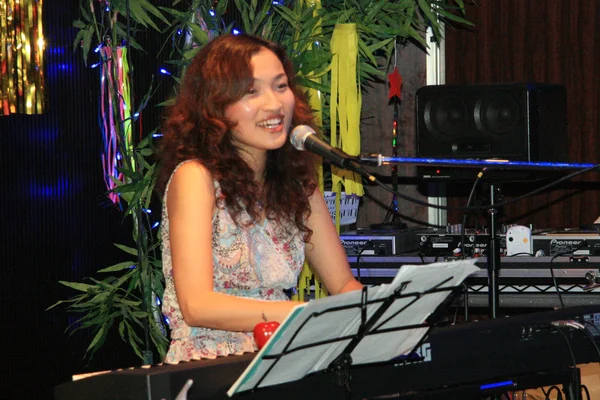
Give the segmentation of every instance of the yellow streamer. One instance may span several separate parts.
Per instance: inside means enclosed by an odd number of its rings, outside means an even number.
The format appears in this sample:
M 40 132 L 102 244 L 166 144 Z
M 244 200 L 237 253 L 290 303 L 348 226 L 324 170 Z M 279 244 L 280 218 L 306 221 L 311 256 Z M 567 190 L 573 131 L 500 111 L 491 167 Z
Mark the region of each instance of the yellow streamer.
M 42 0 L 5 0 L 0 2 L 0 115 L 8 115 L 16 113 L 27 114 L 42 114 L 45 110 L 43 60 L 45 46 L 42 25 Z
M 351 155 L 360 155 L 360 114 L 362 106 L 362 99 L 357 69 L 358 59 L 358 38 L 355 24 L 337 24 L 333 32 L 331 43 L 332 58 L 331 97 L 331 144 Z M 333 190 L 339 194 L 342 184 L 347 194 L 355 194 L 360 196 L 364 194 L 360 175 L 352 172 L 332 167 L 332 174 Z M 339 124 L 339 138 L 336 132 Z

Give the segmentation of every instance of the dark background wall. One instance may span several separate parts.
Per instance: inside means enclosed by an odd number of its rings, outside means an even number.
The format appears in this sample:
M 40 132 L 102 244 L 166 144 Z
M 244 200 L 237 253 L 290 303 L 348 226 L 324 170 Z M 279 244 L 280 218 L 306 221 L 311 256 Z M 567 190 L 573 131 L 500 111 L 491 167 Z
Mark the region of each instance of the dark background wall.
M 38 116 L 14 115 L 0 118 L 0 180 L 1 264 L 0 302 L 1 308 L 0 399 L 50 399 L 53 386 L 69 379 L 72 374 L 139 364 L 130 349 L 113 336 L 91 361 L 82 359 L 91 335 L 81 331 L 70 337 L 63 331 L 75 319 L 60 308 L 45 312 L 48 306 L 72 294 L 56 282 L 60 280 L 81 280 L 100 268 L 124 260 L 112 243 L 129 243 L 130 231 L 121 214 L 105 201 L 100 158 L 101 140 L 97 125 L 97 71 L 84 66 L 80 54 L 72 51 L 72 41 L 76 34 L 71 22 L 77 17 L 77 0 L 54 0 L 44 4 L 45 33 L 47 42 L 47 73 L 48 113 Z M 530 81 L 559 83 L 567 86 L 570 162 L 596 163 L 600 144 L 597 136 L 600 51 L 600 32 L 595 23 L 600 19 L 600 5 L 586 0 L 506 0 L 482 2 L 476 7 L 469 7 L 468 16 L 477 26 L 472 29 L 449 29 L 447 35 L 447 83 Z M 596 174 L 589 174 L 576 181 L 503 210 L 505 220 L 555 227 L 589 222 L 600 215 Z M 410 116 L 416 87 L 423 81 L 422 70 L 412 66 L 415 75 L 410 77 L 402 71 L 410 89 L 402 109 L 401 139 L 407 155 L 415 155 L 410 147 L 414 131 Z M 378 147 L 374 143 L 390 143 L 390 115 L 378 112 L 362 135 L 365 148 L 387 155 L 391 154 L 390 148 Z M 136 64 L 136 91 L 139 97 L 156 69 L 150 56 L 144 63 Z M 457 190 L 449 201 L 464 204 L 464 191 Z M 407 213 L 420 218 L 425 212 L 411 205 Z M 451 213 L 448 220 L 456 224 L 462 217 Z M 379 88 L 371 91 L 385 98 L 386 90 Z M 420 52 L 406 51 L 407 56 L 421 58 Z M 507 192 L 528 189 L 521 187 L 506 187 Z M 383 104 L 375 100 L 370 110 Z M 144 126 L 153 125 L 147 116 Z M 381 222 L 375 219 L 362 223 Z

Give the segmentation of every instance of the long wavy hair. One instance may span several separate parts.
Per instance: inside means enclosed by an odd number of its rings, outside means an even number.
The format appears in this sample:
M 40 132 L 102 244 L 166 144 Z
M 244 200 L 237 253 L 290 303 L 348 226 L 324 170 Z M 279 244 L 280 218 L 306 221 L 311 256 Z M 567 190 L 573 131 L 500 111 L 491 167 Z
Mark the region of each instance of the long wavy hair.
M 254 174 L 232 141 L 231 130 L 236 124 L 225 117 L 225 108 L 243 98 L 253 83 L 252 57 L 264 48 L 272 51 L 281 62 L 296 100 L 291 126 L 309 125 L 316 130 L 313 114 L 304 94 L 295 84 L 295 73 L 284 49 L 278 44 L 248 35 L 225 35 L 212 40 L 197 54 L 188 68 L 179 89 L 175 104 L 169 108 L 166 118 L 162 125 L 163 138 L 159 150 L 159 169 L 157 187 L 160 193 L 164 193 L 168 179 L 178 164 L 185 160 L 198 159 L 220 184 L 225 198 L 225 205 L 235 221 L 240 222 L 239 216 L 245 209 L 255 222 L 259 217 L 255 206 L 261 193 L 261 187 L 254 179 Z M 317 186 L 317 158 L 309 153 L 296 150 L 288 140 L 281 148 L 268 151 L 264 187 L 264 205 L 268 218 L 293 222 L 303 234 L 305 242 L 309 240 L 312 232 L 304 223 L 310 214 L 309 197 Z

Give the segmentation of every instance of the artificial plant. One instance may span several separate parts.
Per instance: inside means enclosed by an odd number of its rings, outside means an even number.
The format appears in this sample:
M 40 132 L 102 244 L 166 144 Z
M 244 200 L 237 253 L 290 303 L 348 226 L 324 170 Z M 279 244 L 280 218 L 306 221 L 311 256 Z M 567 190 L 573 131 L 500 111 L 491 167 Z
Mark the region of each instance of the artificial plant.
M 329 110 L 331 81 L 331 38 L 337 24 L 354 24 L 358 42 L 358 85 L 364 85 L 384 79 L 389 61 L 397 42 L 413 42 L 426 49 L 424 30 L 431 28 L 436 39 L 441 39 L 441 24 L 445 21 L 468 23 L 461 15 L 464 11 L 463 0 L 282 0 L 278 1 L 212 0 L 173 0 L 170 6 L 154 6 L 147 0 L 80 0 L 81 18 L 73 23 L 79 31 L 74 41 L 86 60 L 91 49 L 111 47 L 111 53 L 99 62 L 105 63 L 118 48 L 143 52 L 142 46 L 135 41 L 135 33 L 147 29 L 159 30 L 157 22 L 162 24 L 165 37 L 166 63 L 171 65 L 175 91 L 188 63 L 206 43 L 216 36 L 236 30 L 268 39 L 281 44 L 287 51 L 298 74 L 298 83 L 308 91 L 310 100 L 325 133 L 331 131 Z M 157 302 L 162 294 L 163 280 L 159 258 L 157 254 L 159 235 L 152 235 L 144 211 L 149 205 L 154 183 L 154 164 L 147 160 L 153 153 L 152 132 L 141 132 L 143 139 L 136 144 L 129 139 L 136 117 L 152 99 L 146 95 L 138 110 L 129 106 L 130 113 L 114 115 L 121 161 L 115 165 L 116 174 L 108 171 L 110 192 L 127 205 L 123 213 L 132 217 L 134 223 L 133 238 L 136 247 L 117 245 L 136 260 L 125 261 L 98 271 L 113 274 L 103 279 L 89 278 L 90 283 L 61 282 L 80 293 L 61 303 L 68 303 L 68 310 L 83 314 L 76 329 L 91 328 L 96 334 L 87 349 L 92 353 L 100 348 L 109 330 L 116 326 L 121 336 L 146 363 L 150 352 L 155 349 L 162 358 L 167 348 L 166 332 Z M 112 87 L 109 92 L 116 104 L 123 99 L 131 106 L 129 88 Z

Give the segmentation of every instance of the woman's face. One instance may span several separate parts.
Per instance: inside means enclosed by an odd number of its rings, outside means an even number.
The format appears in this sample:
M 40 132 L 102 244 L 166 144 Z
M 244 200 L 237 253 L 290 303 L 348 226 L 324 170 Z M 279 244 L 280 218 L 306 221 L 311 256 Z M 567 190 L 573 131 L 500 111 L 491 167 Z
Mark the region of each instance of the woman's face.
M 225 113 L 226 118 L 238 124 L 232 129 L 233 142 L 256 159 L 264 158 L 266 151 L 280 148 L 284 145 L 288 135 L 295 107 L 295 97 L 288 84 L 288 80 L 281 62 L 273 52 L 267 49 L 263 49 L 252 57 L 251 62 L 253 70 L 253 85 L 244 97 L 226 108 Z

